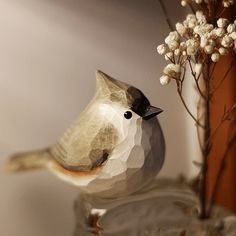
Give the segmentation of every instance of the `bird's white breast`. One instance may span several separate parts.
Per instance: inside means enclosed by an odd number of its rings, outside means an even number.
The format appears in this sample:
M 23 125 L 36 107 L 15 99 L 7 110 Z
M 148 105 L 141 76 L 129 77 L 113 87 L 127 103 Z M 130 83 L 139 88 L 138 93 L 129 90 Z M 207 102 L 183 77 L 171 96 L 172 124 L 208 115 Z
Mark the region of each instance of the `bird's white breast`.
M 77 176 L 65 174 L 57 171 L 56 175 L 68 182 L 79 187 L 82 191 L 102 197 L 115 197 L 127 195 L 138 190 L 155 177 L 161 168 L 164 160 L 164 141 L 162 132 L 156 117 L 146 121 L 134 114 L 133 120 L 128 123 L 111 115 L 110 117 L 113 117 L 113 123 L 120 132 L 121 134 L 121 141 L 116 147 L 107 161 L 98 171 L 84 176 Z

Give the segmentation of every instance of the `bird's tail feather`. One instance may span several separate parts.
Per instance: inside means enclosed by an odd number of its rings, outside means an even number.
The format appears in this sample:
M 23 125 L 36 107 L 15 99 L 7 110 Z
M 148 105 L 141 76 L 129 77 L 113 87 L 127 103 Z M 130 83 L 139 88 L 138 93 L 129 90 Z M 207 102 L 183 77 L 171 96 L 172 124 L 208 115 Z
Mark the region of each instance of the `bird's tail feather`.
M 45 149 L 41 150 L 15 154 L 9 158 L 9 159 L 6 164 L 6 170 L 9 172 L 19 172 L 27 170 L 42 168 L 46 167 L 49 161 L 52 159 L 49 149 Z

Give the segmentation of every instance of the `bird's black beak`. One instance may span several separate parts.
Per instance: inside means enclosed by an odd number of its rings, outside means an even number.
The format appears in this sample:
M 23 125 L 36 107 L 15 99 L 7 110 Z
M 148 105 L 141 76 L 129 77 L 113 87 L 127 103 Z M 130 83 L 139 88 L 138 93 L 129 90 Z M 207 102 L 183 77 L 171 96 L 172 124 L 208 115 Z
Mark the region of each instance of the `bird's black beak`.
M 164 111 L 161 109 L 150 105 L 146 110 L 143 116 L 142 115 L 143 119 L 148 120 L 154 117 Z

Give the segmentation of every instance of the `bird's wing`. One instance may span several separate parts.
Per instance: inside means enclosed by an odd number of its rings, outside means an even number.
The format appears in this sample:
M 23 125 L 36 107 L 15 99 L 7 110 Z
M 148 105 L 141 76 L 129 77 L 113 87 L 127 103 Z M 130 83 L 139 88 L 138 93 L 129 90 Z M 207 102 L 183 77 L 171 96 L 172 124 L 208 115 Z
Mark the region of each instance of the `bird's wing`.
M 58 163 L 68 170 L 77 171 L 90 171 L 102 165 L 110 156 L 114 148 L 117 144 L 119 140 L 118 137 L 118 133 L 113 124 L 108 122 L 100 121 L 97 119 L 91 120 L 87 119 L 91 122 L 84 121 L 84 125 L 78 123 L 76 127 L 69 128 L 59 141 L 50 149 L 51 154 Z
M 42 168 L 46 167 L 49 162 L 52 158 L 51 153 L 50 155 L 49 149 L 44 149 L 35 151 L 28 152 L 15 154 L 9 158 L 9 159 L 6 164 L 6 170 L 10 172 L 17 172 L 34 169 Z

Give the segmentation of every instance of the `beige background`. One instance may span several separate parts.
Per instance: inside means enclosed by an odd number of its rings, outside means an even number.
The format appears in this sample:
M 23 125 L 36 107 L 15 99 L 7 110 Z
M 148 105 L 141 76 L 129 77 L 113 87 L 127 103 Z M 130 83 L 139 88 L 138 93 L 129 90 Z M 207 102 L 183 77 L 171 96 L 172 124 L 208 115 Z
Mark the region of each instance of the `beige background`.
M 154 105 L 161 107 L 166 111 L 159 116 L 165 134 L 167 145 L 167 152 L 165 165 L 161 173 L 162 176 L 175 176 L 184 171 L 189 176 L 192 172 L 190 156 L 192 150 L 185 148 L 187 144 L 195 145 L 189 137 L 190 133 L 186 128 L 186 124 L 190 123 L 176 95 L 174 84 L 166 87 L 160 86 L 158 78 L 165 62 L 156 52 L 156 46 L 161 43 L 168 30 L 157 0 L 40 0 L 0 0 L 0 131 L 0 182 L 1 186 L 0 217 L 0 235 L 13 236 L 60 236 L 71 235 L 73 230 L 73 200 L 77 194 L 77 190 L 61 182 L 45 171 L 41 171 L 10 176 L 3 172 L 4 163 L 8 155 L 17 151 L 38 148 L 54 143 L 57 138 L 86 105 L 93 95 L 95 84 L 95 72 L 98 68 L 115 77 L 141 88 Z M 172 19 L 179 17 L 181 8 L 177 7 L 179 1 L 168 0 Z

